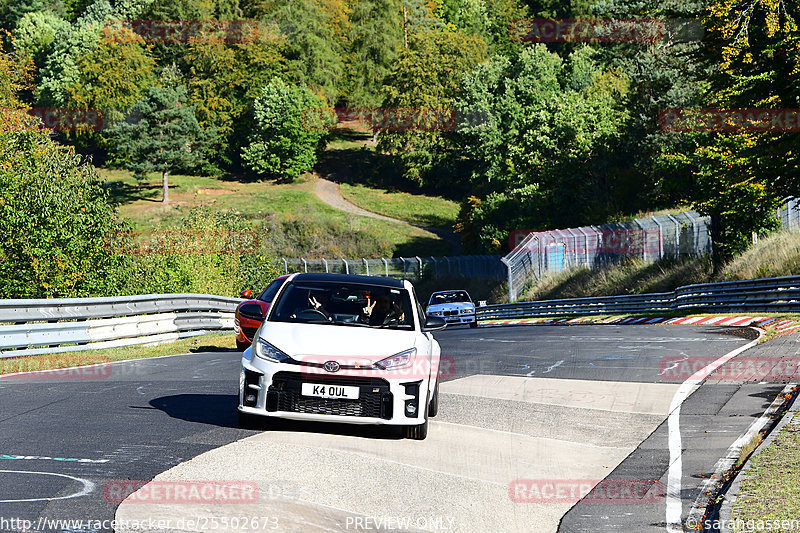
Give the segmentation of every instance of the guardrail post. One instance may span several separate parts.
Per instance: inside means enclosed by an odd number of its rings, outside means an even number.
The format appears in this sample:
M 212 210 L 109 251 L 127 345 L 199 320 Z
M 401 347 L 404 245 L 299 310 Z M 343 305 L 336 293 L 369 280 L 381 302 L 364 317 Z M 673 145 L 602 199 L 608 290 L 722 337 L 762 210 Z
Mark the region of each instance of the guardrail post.
M 423 263 L 420 257 L 419 256 L 415 256 L 418 262 L 419 266 L 419 279 L 421 279 L 423 274 Z
M 401 255 L 400 259 L 403 265 L 403 278 L 401 279 L 405 280 L 406 278 L 406 264 L 405 260 Z
M 362 258 L 362 259 L 364 262 L 366 271 L 366 275 L 368 276 L 370 275 L 369 266 L 368 262 L 366 258 Z
M 308 268 L 307 261 L 303 258 L 301 258 L 302 263 L 303 261 L 304 267 L 304 272 L 307 273 L 308 273 Z
M 324 258 L 322 258 L 322 260 L 325 266 L 325 272 L 328 273 L 329 273 L 329 266 L 327 260 Z
M 349 267 L 349 265 L 346 259 L 342 258 L 342 260 L 345 266 L 346 272 L 346 274 L 350 274 Z
M 282 258 L 285 268 L 285 274 L 289 275 L 288 274 L 288 261 L 284 258 Z
M 432 262 L 433 260 L 434 268 L 434 277 L 436 278 L 440 277 L 438 275 L 438 263 L 436 258 L 432 256 L 431 257 Z
M 384 264 L 385 268 L 385 277 L 389 278 L 388 261 L 385 259 L 387 258 L 381 258 Z
M 508 289 L 509 299 L 509 303 L 512 303 L 514 301 L 513 284 L 513 279 L 512 268 L 510 263 L 505 257 L 501 257 L 501 262 L 505 265 L 507 269 Z

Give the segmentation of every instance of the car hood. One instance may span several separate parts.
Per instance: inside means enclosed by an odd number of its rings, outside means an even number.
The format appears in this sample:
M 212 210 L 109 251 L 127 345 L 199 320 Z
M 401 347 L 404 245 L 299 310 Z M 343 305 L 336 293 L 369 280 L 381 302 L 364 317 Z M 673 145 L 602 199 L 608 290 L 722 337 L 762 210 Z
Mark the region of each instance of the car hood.
M 261 337 L 274 346 L 298 361 L 319 362 L 321 357 L 328 359 L 341 359 L 352 358 L 371 362 L 375 362 L 414 347 L 418 334 L 413 331 L 370 328 L 366 327 L 316 324 L 304 324 L 277 322 L 266 322 L 261 329 Z
M 451 303 L 439 304 L 435 304 L 428 307 L 428 310 L 433 311 L 445 311 L 467 309 L 474 309 L 474 304 L 469 302 L 453 302 Z

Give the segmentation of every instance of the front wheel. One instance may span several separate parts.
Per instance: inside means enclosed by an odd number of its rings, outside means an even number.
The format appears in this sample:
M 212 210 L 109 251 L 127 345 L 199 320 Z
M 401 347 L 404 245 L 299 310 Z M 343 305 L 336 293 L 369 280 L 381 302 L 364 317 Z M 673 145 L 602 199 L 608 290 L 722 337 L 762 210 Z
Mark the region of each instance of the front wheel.
M 242 352 L 251 345 L 249 344 L 251 343 L 246 343 L 237 339 L 236 342 L 236 346 L 238 351 Z
M 417 440 L 423 440 L 427 437 L 428 427 L 428 419 L 424 423 L 419 425 L 405 426 L 405 437 L 410 439 Z
M 477 320 L 474 322 L 472 322 L 469 324 L 470 328 L 477 328 L 478 326 Z

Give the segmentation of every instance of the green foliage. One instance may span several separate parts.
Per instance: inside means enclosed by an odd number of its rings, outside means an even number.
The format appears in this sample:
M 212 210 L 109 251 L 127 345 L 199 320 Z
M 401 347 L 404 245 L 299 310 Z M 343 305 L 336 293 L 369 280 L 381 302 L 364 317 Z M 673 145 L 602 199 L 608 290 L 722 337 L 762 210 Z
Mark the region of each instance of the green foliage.
M 161 172 L 164 178 L 164 201 L 168 201 L 168 187 L 167 176 L 170 171 L 186 170 L 196 167 L 205 161 L 205 147 L 213 135 L 214 131 L 204 132 L 196 120 L 194 107 L 188 104 L 186 87 L 164 87 L 154 86 L 134 105 L 128 118 L 118 123 L 112 132 L 114 150 L 123 158 L 123 166 L 138 174 L 156 171 Z
M 256 125 L 253 133 L 249 138 L 249 144 L 242 150 L 242 157 L 246 165 L 254 172 L 262 176 L 291 181 L 312 168 L 317 160 L 317 151 L 320 144 L 324 139 L 325 128 L 331 123 L 324 100 L 304 88 L 288 86 L 281 79 L 275 79 L 261 90 L 261 96 L 256 99 L 253 106 Z
M 245 288 L 262 287 L 280 273 L 274 259 L 266 255 L 262 246 L 254 249 L 235 246 L 236 242 L 256 242 L 267 235 L 264 231 L 259 235 L 252 233 L 245 220 L 233 214 L 215 211 L 202 207 L 191 208 L 182 221 L 180 229 L 166 229 L 147 234 L 143 241 L 170 243 L 169 250 L 158 249 L 153 253 L 140 253 L 130 256 L 132 262 L 127 274 L 126 290 L 132 294 L 171 293 L 184 292 L 236 296 Z M 235 235 L 252 236 L 246 239 L 234 239 Z
M 280 52 L 283 45 L 283 38 L 265 27 L 259 33 L 248 39 L 235 43 L 226 43 L 220 40 L 200 40 L 191 42 L 183 59 L 188 69 L 187 83 L 190 100 L 196 107 L 198 120 L 204 129 L 214 128 L 218 133 L 217 143 L 210 155 L 213 161 L 219 165 L 229 166 L 238 163 L 239 154 L 246 141 L 252 122 L 249 116 L 255 99 L 272 78 L 285 72 L 285 61 Z
M 46 55 L 57 35 L 66 33 L 69 29 L 69 23 L 50 11 L 39 11 L 27 13 L 20 19 L 14 32 L 13 46 L 16 51 L 28 54 L 33 58 L 37 66 L 42 67 L 46 59 Z
M 348 61 L 349 73 L 349 91 L 348 100 L 354 107 L 378 107 L 383 100 L 382 87 L 403 45 L 400 0 L 355 0 L 350 20 L 352 24 L 351 45 Z
M 76 58 L 75 65 L 80 73 L 76 80 L 65 87 L 68 108 L 101 110 L 105 122 L 112 124 L 120 120 L 155 81 L 154 71 L 155 63 L 148 54 L 141 37 L 126 29 L 118 30 L 107 28 L 101 33 L 99 45 L 91 51 Z
M 462 76 L 486 59 L 486 43 L 478 37 L 446 29 L 438 29 L 410 35 L 409 49 L 403 50 L 384 88 L 385 94 L 384 106 L 391 109 L 408 110 L 414 119 L 411 126 L 383 133 L 379 140 L 379 150 L 394 155 L 404 178 L 421 185 L 428 183 L 437 168 L 451 153 L 451 137 L 442 132 L 453 128 L 451 116 L 453 99 L 460 93 Z M 438 110 L 446 119 L 439 124 L 425 122 L 426 112 Z
M 285 56 L 292 81 L 309 86 L 316 93 L 323 95 L 331 105 L 340 97 L 340 87 L 344 79 L 346 47 L 346 42 L 350 32 L 347 5 L 344 0 L 276 0 L 273 16 L 286 39 Z
M 566 62 L 541 44 L 525 49 L 514 61 L 500 56 L 482 65 L 465 77 L 463 94 L 456 102 L 456 111 L 463 115 L 481 118 L 459 128 L 463 157 L 472 160 L 472 181 L 485 200 L 464 210 L 461 217 L 464 227 L 472 227 L 480 249 L 495 252 L 500 250 L 510 229 L 529 229 L 576 225 L 609 210 L 603 200 L 610 195 L 614 180 L 603 165 L 607 150 L 614 145 L 626 126 L 625 96 L 628 89 L 628 79 L 617 70 L 603 70 L 595 60 L 593 49 L 585 47 L 573 52 Z M 582 206 L 580 214 L 571 208 L 576 205 Z
M 116 275 L 124 266 L 124 260 L 110 255 L 106 245 L 108 233 L 119 228 L 119 222 L 93 167 L 85 162 L 70 149 L 60 148 L 51 141 L 46 133 L 34 132 L 0 133 L 0 297 L 6 298 L 86 296 L 100 294 L 116 294 L 123 290 Z

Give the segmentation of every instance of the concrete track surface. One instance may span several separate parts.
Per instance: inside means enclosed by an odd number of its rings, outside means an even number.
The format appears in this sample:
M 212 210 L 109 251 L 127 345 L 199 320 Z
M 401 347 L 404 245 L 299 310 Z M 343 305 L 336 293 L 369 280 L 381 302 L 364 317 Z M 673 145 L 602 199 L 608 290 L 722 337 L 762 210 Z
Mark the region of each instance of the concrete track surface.
M 647 482 L 649 487 L 666 487 L 670 461 L 667 417 L 673 397 L 686 376 L 664 372 L 690 357 L 719 358 L 749 342 L 723 328 L 685 326 L 520 326 L 512 327 L 451 328 L 437 335 L 449 366 L 441 390 L 441 407 L 424 442 L 402 439 L 396 429 L 278 421 L 250 431 L 236 428 L 235 409 L 239 359 L 237 352 L 210 352 L 113 364 L 107 375 L 46 379 L 26 377 L 0 379 L 2 449 L 0 455 L 0 517 L 14 517 L 41 523 L 42 519 L 117 520 L 117 531 L 235 531 L 258 530 L 301 531 L 665 531 L 665 494 L 646 501 L 580 501 L 576 498 L 519 492 L 519 487 L 572 487 L 617 479 Z M 778 383 L 715 382 L 701 385 L 684 404 L 680 419 L 684 453 L 679 499 L 685 517 L 704 478 L 731 443 L 754 421 L 782 388 Z M 255 496 L 244 501 L 222 496 L 196 504 L 163 496 L 170 489 L 214 483 L 255 489 Z M 115 488 L 132 479 L 140 489 L 120 505 L 114 497 Z M 92 529 L 81 523 L 51 531 L 112 531 L 102 523 Z

